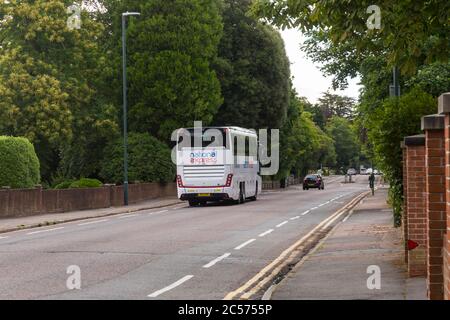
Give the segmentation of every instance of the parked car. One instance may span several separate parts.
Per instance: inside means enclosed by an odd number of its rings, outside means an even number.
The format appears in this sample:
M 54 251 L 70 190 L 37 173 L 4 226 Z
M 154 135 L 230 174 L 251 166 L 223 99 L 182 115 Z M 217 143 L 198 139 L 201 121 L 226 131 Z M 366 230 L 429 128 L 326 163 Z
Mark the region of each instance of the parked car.
M 360 169 L 360 174 L 362 175 L 366 175 L 367 173 L 367 169 L 363 168 Z
M 350 175 L 356 175 L 357 173 L 356 169 L 352 168 L 350 168 L 349 170 L 348 168 L 347 174 Z
M 320 175 L 316 174 L 306 176 L 303 183 L 303 190 L 308 190 L 311 188 L 316 188 L 320 190 L 324 190 L 325 188 L 323 179 Z

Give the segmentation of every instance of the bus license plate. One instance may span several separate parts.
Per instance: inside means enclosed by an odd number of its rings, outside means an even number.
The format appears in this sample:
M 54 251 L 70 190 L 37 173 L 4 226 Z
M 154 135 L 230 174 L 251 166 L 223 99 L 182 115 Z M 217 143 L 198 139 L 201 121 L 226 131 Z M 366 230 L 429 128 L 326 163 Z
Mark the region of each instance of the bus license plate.
M 198 194 L 199 197 L 209 197 L 212 195 L 210 194 Z

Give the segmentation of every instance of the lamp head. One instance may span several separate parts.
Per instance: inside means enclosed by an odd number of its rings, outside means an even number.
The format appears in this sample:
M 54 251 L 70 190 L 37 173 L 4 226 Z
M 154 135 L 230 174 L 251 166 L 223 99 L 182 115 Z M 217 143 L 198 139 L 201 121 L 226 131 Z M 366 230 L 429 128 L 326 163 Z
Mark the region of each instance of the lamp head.
M 138 12 L 124 12 L 126 13 L 122 13 L 123 18 L 124 17 L 129 16 L 138 16 L 141 14 Z

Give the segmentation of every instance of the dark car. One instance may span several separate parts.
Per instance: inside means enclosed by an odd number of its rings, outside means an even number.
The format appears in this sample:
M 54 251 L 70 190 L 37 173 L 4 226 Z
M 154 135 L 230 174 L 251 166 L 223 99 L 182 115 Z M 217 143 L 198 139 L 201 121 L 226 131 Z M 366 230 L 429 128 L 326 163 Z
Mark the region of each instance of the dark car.
M 304 179 L 303 186 L 303 190 L 307 190 L 311 188 L 316 188 L 320 190 L 324 190 L 324 183 L 323 179 L 320 175 L 314 174 L 313 175 L 309 175 Z

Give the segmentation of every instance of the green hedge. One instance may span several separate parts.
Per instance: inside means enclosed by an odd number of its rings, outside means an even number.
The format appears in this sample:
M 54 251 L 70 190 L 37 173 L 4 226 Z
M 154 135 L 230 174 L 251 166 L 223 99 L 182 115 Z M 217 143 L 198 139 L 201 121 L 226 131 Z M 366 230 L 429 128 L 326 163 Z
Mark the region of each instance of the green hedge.
M 129 161 L 129 182 L 170 182 L 174 181 L 176 173 L 175 166 L 171 160 L 171 150 L 168 146 L 146 133 L 130 133 L 128 139 Z M 114 183 L 123 183 L 123 140 L 120 139 L 106 146 L 105 154 L 100 175 L 105 182 Z
M 93 179 L 83 178 L 79 180 L 70 180 L 64 181 L 58 184 L 53 188 L 55 189 L 62 189 L 83 188 L 95 188 L 102 187 L 102 182 L 96 179 Z
M 32 188 L 40 183 L 40 164 L 33 145 L 25 138 L 18 137 L 0 136 L 0 186 L 8 186 L 12 188 Z
M 83 178 L 70 184 L 69 188 L 98 188 L 102 186 L 103 185 L 102 182 L 96 179 L 93 179 Z
M 54 189 L 68 189 L 71 185 L 71 184 L 75 182 L 75 180 L 66 180 L 68 181 L 64 181 L 59 183 L 55 186 L 54 185 Z

